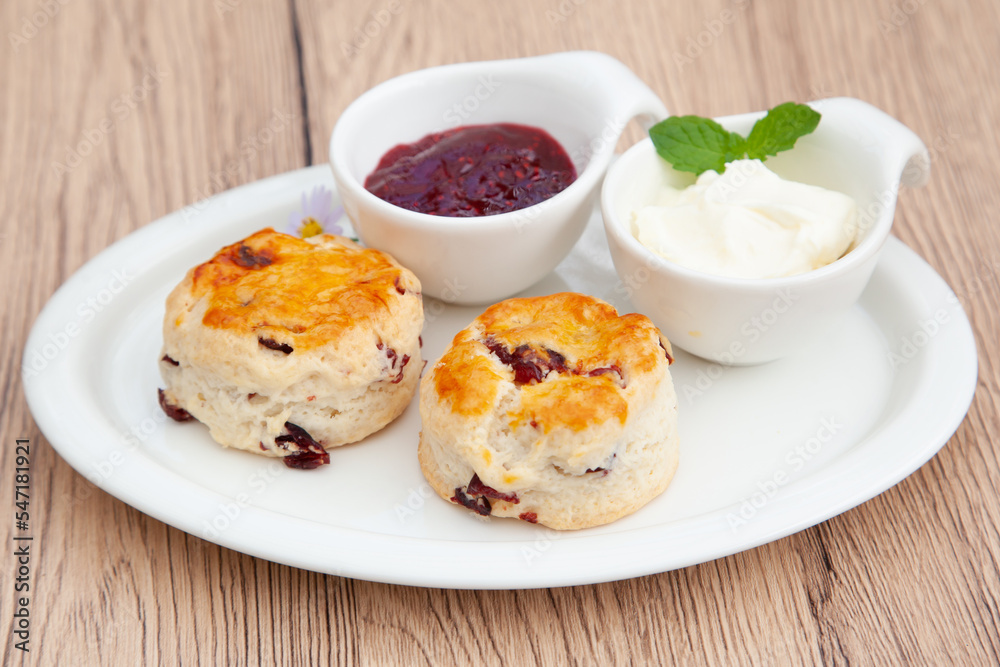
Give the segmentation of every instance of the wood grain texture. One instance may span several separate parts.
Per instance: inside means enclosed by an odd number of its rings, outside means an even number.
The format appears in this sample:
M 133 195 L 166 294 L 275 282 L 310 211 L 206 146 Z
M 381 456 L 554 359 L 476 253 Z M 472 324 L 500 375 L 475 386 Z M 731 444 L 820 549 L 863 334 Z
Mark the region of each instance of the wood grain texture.
M 487 3 L 399 0 L 399 11 L 365 44 L 358 36 L 389 0 L 322 2 L 318 0 L 181 0 L 159 3 L 119 0 L 12 0 L 0 4 L 0 261 L 4 274 L 0 316 L 1 498 L 13 498 L 13 439 L 26 436 L 34 443 L 32 477 L 33 569 L 31 654 L 14 651 L 9 636 L 13 611 L 11 529 L 4 519 L 0 619 L 8 664 L 610 664 L 1000 664 L 1000 464 L 1000 316 L 1000 196 L 997 189 L 1000 104 L 1000 6 L 994 0 L 694 1 L 655 4 L 639 0 Z M 866 99 L 912 127 L 933 149 L 933 175 L 927 188 L 902 193 L 894 231 L 950 282 L 970 316 L 980 352 L 979 387 L 969 415 L 944 449 L 918 472 L 884 494 L 819 526 L 745 553 L 679 571 L 595 586 L 508 592 L 444 591 L 385 585 L 310 573 L 245 556 L 165 526 L 98 490 L 53 452 L 26 411 L 19 366 L 29 328 L 48 297 L 80 266 L 111 243 L 167 213 L 228 187 L 326 160 L 328 136 L 341 110 L 365 89 L 396 74 L 443 63 L 530 55 L 577 48 L 602 50 L 625 61 L 678 113 L 721 115 L 759 109 L 788 100 L 848 95 Z M 72 157 L 82 142 L 93 144 L 87 155 Z M 624 143 L 640 137 L 632 127 Z

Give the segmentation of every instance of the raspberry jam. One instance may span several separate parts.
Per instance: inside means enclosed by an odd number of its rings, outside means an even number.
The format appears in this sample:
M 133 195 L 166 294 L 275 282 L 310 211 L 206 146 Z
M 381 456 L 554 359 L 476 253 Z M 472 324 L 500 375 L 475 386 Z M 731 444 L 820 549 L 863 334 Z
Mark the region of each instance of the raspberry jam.
M 493 215 L 522 209 L 550 198 L 570 185 L 578 177 L 572 161 L 559 143 L 543 129 L 515 124 L 494 124 L 461 127 L 428 135 L 413 144 L 398 145 L 384 154 L 376 168 L 365 180 L 365 188 L 383 200 L 406 209 L 439 216 L 464 217 Z

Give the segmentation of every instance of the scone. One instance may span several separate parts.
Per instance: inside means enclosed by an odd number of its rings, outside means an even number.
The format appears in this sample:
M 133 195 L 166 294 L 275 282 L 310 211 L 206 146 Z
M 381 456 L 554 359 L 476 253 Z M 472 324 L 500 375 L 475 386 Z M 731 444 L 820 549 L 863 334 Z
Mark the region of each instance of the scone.
M 456 335 L 451 345 L 421 382 L 419 462 L 427 480 L 440 497 L 484 515 L 512 517 L 558 529 L 578 529 L 608 523 L 637 510 L 667 488 L 678 465 L 677 400 L 668 368 L 672 360 L 670 344 L 646 316 L 635 314 L 619 316 L 612 306 L 595 298 L 571 292 L 542 297 L 509 299 L 491 307 Z
M 212 438 L 222 445 L 282 459 L 290 467 L 311 469 L 330 461 L 326 450 L 359 440 L 384 427 L 403 411 L 414 394 L 422 367 L 420 342 L 423 314 L 419 280 L 386 253 L 364 248 L 343 237 L 323 235 L 306 240 L 265 229 L 219 251 L 211 260 L 192 269 L 167 298 L 163 332 L 164 344 L 159 365 L 166 387 L 160 393 L 161 406 L 175 420 L 194 418 L 208 426 Z

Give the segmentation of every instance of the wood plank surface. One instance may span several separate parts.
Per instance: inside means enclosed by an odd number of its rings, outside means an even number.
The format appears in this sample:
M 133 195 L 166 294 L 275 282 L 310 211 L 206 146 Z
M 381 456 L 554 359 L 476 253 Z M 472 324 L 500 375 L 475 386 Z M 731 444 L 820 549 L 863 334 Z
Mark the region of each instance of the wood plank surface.
M 999 664 L 1000 376 L 1000 237 L 997 157 L 1000 153 L 1000 5 L 994 0 L 844 0 L 840 2 L 777 0 L 490 2 L 272 0 L 7 0 L 0 4 L 0 261 L 3 273 L 0 352 L 0 498 L 14 499 L 15 438 L 30 438 L 32 449 L 31 651 L 15 650 L 13 521 L 3 520 L 0 601 L 6 664 L 553 664 Z M 866 99 L 913 128 L 932 148 L 933 174 L 927 187 L 902 193 L 894 232 L 946 278 L 967 310 L 979 345 L 979 386 L 967 418 L 943 450 L 909 479 L 860 507 L 801 533 L 735 556 L 668 573 L 600 585 L 529 591 L 452 591 L 385 585 L 307 572 L 246 556 L 168 527 L 100 491 L 57 456 L 32 420 L 23 396 L 20 367 L 29 328 L 52 293 L 89 258 L 150 221 L 229 187 L 327 160 L 328 137 L 339 114 L 359 93 L 396 74 L 445 63 L 532 55 L 568 49 L 603 50 L 627 63 L 677 113 L 720 115 L 762 109 L 784 101 L 846 95 Z M 631 127 L 622 145 L 641 136 Z

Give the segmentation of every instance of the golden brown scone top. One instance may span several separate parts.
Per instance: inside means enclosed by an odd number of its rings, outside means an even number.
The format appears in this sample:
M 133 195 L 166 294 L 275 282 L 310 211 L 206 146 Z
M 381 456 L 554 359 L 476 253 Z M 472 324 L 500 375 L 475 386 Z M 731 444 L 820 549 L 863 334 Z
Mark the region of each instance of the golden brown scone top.
M 514 382 L 521 390 L 520 408 L 509 416 L 513 428 L 528 424 L 545 432 L 562 427 L 577 431 L 616 417 L 624 424 L 628 413 L 628 383 L 673 361 L 670 345 L 648 318 L 639 314 L 618 315 L 613 307 L 600 299 L 576 293 L 563 293 L 540 297 L 510 299 L 493 305 L 457 335 L 434 369 L 435 392 L 457 414 L 479 417 L 493 408 L 503 382 Z
M 269 338 L 279 343 L 293 339 L 295 349 L 308 349 L 326 344 L 355 322 L 378 316 L 388 316 L 395 296 L 419 291 L 419 283 L 413 274 L 383 252 L 364 248 L 343 237 L 324 235 L 308 241 L 267 228 L 221 250 L 211 259 L 188 273 L 190 304 L 205 298 L 209 300 L 202 320 L 204 325 Z

